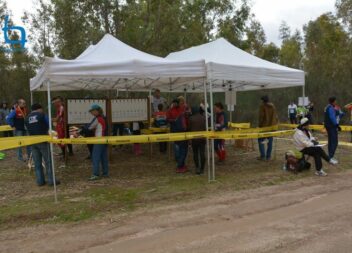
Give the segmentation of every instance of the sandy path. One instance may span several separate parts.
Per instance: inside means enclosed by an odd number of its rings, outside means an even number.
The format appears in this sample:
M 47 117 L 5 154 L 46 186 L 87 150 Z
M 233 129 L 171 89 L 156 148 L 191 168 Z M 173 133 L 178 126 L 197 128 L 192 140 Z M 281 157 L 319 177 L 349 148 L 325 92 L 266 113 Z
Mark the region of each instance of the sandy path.
M 171 205 L 139 211 L 124 217 L 113 217 L 113 223 L 107 218 L 83 224 L 71 226 L 63 226 L 45 225 L 34 228 L 23 228 L 0 233 L 0 252 L 80 252 L 84 253 L 119 252 L 127 253 L 140 252 L 152 253 L 171 252 L 212 252 L 320 252 L 348 252 L 352 252 L 352 172 L 348 172 L 337 175 L 331 175 L 325 178 L 310 178 L 280 186 L 266 187 L 254 190 L 216 195 L 188 203 Z

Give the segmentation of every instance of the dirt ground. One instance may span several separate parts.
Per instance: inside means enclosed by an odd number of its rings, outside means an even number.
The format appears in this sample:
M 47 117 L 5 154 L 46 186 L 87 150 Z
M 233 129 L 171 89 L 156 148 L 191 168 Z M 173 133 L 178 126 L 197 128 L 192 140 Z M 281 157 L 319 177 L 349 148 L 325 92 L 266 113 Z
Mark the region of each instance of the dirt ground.
M 116 212 L 75 223 L 30 225 L 12 227 L 0 231 L 0 252 L 80 252 L 84 253 L 105 252 L 149 252 L 153 253 L 164 252 L 237 252 L 320 252 L 347 253 L 352 252 L 352 171 L 345 168 L 326 166 L 325 170 L 330 174 L 325 178 L 313 176 L 314 170 L 292 182 L 282 182 L 278 185 L 267 184 L 249 189 L 244 188 L 236 191 L 227 187 L 209 188 L 214 192 L 207 192 L 197 197 L 186 198 L 180 201 L 178 194 L 175 201 L 158 202 L 151 198 L 145 200 L 152 202 L 127 212 Z M 347 166 L 351 166 L 350 149 L 340 149 L 339 158 Z M 142 182 L 124 178 L 124 173 L 119 172 L 126 186 L 130 183 L 135 185 Z M 264 180 L 267 176 L 272 180 L 273 175 L 269 174 L 270 169 L 263 169 L 260 176 Z M 237 162 L 245 166 L 248 162 L 248 156 L 236 157 Z M 275 167 L 275 173 L 284 173 L 277 168 L 283 163 L 279 162 L 263 165 Z M 75 179 L 79 187 L 69 190 L 78 192 L 80 188 L 87 188 L 85 184 Z M 235 175 L 240 169 L 236 167 L 236 171 L 229 170 L 224 176 Z M 225 173 L 226 169 L 220 169 L 219 174 Z M 250 158 L 252 163 L 257 164 L 253 160 L 255 153 Z M 14 194 L 13 198 L 25 198 Z M 49 195 L 49 190 L 42 194 Z
M 351 217 L 352 203 L 352 171 L 323 178 L 311 178 L 305 179 L 285 185 L 268 187 L 220 195 L 215 194 L 200 200 L 189 203 L 164 206 L 150 210 L 141 210 L 124 217 L 115 217 L 116 223 L 105 219 L 75 226 L 65 225 L 44 225 L 33 228 L 25 228 L 8 231 L 1 233 L 0 252 L 127 252 L 131 253 L 136 252 L 241 252 L 347 252 L 351 252 L 352 246 L 352 221 Z

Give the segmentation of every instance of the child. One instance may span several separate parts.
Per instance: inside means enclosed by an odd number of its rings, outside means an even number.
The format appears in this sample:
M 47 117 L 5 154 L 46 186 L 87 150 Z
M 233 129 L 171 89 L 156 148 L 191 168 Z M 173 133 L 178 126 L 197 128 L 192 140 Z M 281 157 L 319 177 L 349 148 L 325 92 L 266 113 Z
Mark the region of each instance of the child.
M 107 146 L 106 144 L 94 144 L 92 152 L 93 174 L 89 179 L 91 181 L 100 179 L 100 163 L 102 167 L 102 177 L 109 177 L 108 157 Z M 94 118 L 87 128 L 94 131 L 94 137 L 101 137 L 106 136 L 107 132 L 107 126 L 105 117 L 104 117 L 102 108 L 98 104 L 93 104 L 89 111 L 94 117 Z

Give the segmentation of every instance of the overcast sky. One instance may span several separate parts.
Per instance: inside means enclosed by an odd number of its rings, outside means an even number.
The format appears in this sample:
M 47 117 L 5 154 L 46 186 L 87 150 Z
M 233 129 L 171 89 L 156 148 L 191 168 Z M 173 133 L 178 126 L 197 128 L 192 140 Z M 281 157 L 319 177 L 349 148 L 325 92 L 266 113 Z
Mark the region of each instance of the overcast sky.
M 278 30 L 282 21 L 286 21 L 292 30 L 299 29 L 310 20 L 314 19 L 326 12 L 334 12 L 335 10 L 334 3 L 335 5 L 335 0 L 252 0 L 253 6 L 252 12 L 254 13 L 263 26 L 268 40 L 280 45 L 279 37 L 278 39 L 279 34 Z M 12 10 L 13 18 L 17 24 L 21 24 L 20 18 L 23 14 L 23 10 L 30 10 L 34 7 L 35 0 L 7 0 L 9 9 Z

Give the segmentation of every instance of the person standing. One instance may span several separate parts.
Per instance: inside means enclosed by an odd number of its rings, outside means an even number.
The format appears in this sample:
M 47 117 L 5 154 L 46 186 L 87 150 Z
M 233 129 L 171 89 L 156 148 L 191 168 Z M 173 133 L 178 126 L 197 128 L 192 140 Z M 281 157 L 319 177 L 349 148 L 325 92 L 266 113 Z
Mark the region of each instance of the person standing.
M 153 115 L 154 119 L 154 123 L 156 127 L 161 128 L 167 128 L 167 114 L 163 109 L 163 104 L 159 104 L 158 107 L 158 112 L 155 112 Z M 160 141 L 159 146 L 160 153 L 166 153 L 167 149 L 167 142 L 161 142 Z
M 6 119 L 7 117 L 10 113 L 10 109 L 7 102 L 2 102 L 0 110 L 0 125 L 7 125 Z M 12 131 L 4 131 L 3 134 L 4 137 L 9 137 L 13 136 L 13 135 Z
M 193 139 L 192 142 L 193 157 L 196 168 L 196 174 L 200 175 L 204 174 L 205 158 L 205 149 L 206 141 L 205 137 L 200 139 Z M 194 107 L 193 109 L 192 107 L 192 114 L 189 119 L 189 123 L 188 128 L 189 132 L 206 131 L 206 118 L 204 115 L 200 114 L 200 108 L 198 108 Z
M 93 166 L 92 175 L 88 180 L 92 181 L 100 179 L 100 164 L 102 167 L 102 177 L 109 177 L 108 153 L 108 148 L 106 144 L 94 144 L 92 151 L 92 162 Z M 89 130 L 94 131 L 94 137 L 102 137 L 107 135 L 107 125 L 106 120 L 104 116 L 102 108 L 98 104 L 93 104 L 89 111 L 94 117 L 94 118 L 91 122 L 88 127 Z
M 166 108 L 167 104 L 167 102 L 165 98 L 161 97 L 160 90 L 158 89 L 156 89 L 154 93 L 152 104 L 153 112 L 158 112 L 158 105 L 161 104 Z
M 334 158 L 335 154 L 338 144 L 338 137 L 339 125 L 337 119 L 337 112 L 335 108 L 336 104 L 336 97 L 330 97 L 328 101 L 329 101 L 329 103 L 326 107 L 324 111 L 324 127 L 326 128 L 328 136 L 328 153 L 330 158 Z
M 18 99 L 17 103 L 14 107 L 14 108 L 7 117 L 6 120 L 9 125 L 14 129 L 14 135 L 17 136 L 24 136 L 28 135 L 25 125 L 25 118 L 27 117 L 28 113 L 25 100 L 21 98 L 22 99 Z M 17 152 L 17 156 L 19 161 L 25 161 L 29 159 L 30 157 L 31 152 L 31 148 L 32 147 L 28 146 L 26 147 L 27 153 L 27 159 L 23 159 L 22 147 L 18 148 Z
M 52 164 L 50 156 L 50 147 L 48 142 L 44 142 L 46 143 L 41 143 L 32 145 L 32 156 L 34 161 L 36 180 L 37 186 L 42 186 L 46 184 L 46 182 L 42 164 L 43 159 L 46 170 L 47 181 L 48 185 L 52 186 L 53 184 Z M 31 108 L 32 112 L 28 116 L 25 121 L 26 126 L 28 130 L 29 135 L 33 136 L 40 135 L 48 135 L 49 127 L 49 121 L 47 116 L 43 112 L 43 107 L 39 104 L 33 104 Z M 60 184 L 60 180 L 56 180 L 56 184 Z
M 215 109 L 214 107 L 215 113 L 215 131 L 224 131 L 227 127 L 227 121 L 223 105 L 221 102 L 217 102 L 219 103 L 215 103 Z M 218 160 L 220 163 L 225 161 L 226 155 L 225 144 L 225 140 L 223 139 L 215 139 L 214 142 L 214 148 L 216 153 L 218 157 Z
M 292 101 L 288 107 L 288 117 L 290 121 L 291 124 L 297 124 L 297 105 L 293 102 Z
M 338 162 L 334 159 L 329 157 L 321 147 L 319 146 L 317 141 L 309 130 L 309 118 L 303 118 L 300 123 L 300 124 L 296 130 L 293 137 L 296 148 L 301 152 L 306 155 L 312 156 L 315 160 L 316 174 L 318 176 L 327 176 L 327 174 L 322 168 L 322 159 L 323 159 L 333 165 L 336 165 Z
M 275 104 L 270 103 L 269 100 L 268 96 L 263 96 L 262 98 L 261 96 L 262 103 L 259 109 L 259 128 L 275 126 L 278 124 L 278 117 L 276 109 L 274 105 Z M 258 159 L 259 160 L 267 161 L 271 159 L 272 148 L 273 142 L 273 137 L 268 137 L 266 138 L 259 138 L 258 141 L 260 156 Z M 264 142 L 267 141 L 267 150 L 265 150 Z
M 306 116 L 308 119 L 310 124 L 313 124 L 314 123 L 313 120 L 314 107 L 314 103 L 313 102 L 309 102 L 309 105 L 307 107 L 307 116 Z
M 170 124 L 170 132 L 173 133 L 186 132 L 187 128 L 187 124 L 185 114 L 184 107 L 182 107 L 181 108 L 179 99 L 174 99 L 172 103 L 171 107 L 167 112 L 167 119 Z M 182 141 L 175 141 L 174 144 L 175 160 L 176 158 L 177 166 L 176 173 L 183 173 L 187 172 L 187 168 L 185 164 L 185 161 L 187 157 L 188 149 L 188 142 L 189 141 L 186 140 Z
M 58 139 L 64 139 L 66 136 L 66 131 L 65 114 L 65 110 L 63 101 L 62 97 L 59 96 L 52 99 L 52 102 L 56 110 L 56 117 L 52 119 L 55 126 L 55 131 L 56 129 Z M 62 156 L 65 157 L 66 155 L 66 145 L 64 144 L 60 144 L 60 147 L 62 152 Z M 68 146 L 69 151 L 69 155 L 72 156 L 73 154 L 72 146 L 70 143 Z

